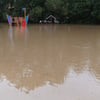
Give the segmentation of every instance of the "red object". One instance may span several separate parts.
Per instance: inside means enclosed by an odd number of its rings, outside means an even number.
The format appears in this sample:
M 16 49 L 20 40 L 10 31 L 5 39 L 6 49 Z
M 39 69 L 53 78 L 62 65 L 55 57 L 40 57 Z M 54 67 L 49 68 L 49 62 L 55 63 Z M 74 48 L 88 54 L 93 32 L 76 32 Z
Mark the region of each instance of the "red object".
M 21 25 L 24 26 L 25 26 L 25 19 L 23 20 Z

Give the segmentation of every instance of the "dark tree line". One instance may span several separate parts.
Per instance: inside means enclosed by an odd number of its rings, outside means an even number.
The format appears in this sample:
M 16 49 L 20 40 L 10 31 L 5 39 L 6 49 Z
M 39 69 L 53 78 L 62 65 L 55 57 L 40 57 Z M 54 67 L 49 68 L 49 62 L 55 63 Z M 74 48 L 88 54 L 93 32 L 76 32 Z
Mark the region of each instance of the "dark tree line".
M 61 23 L 75 23 L 92 24 L 100 24 L 100 0 L 0 0 L 0 21 L 7 21 L 6 14 L 9 14 L 13 16 L 22 16 L 24 15 L 22 11 L 21 10 L 22 7 L 26 7 L 27 13 L 30 17 L 29 16 L 29 21 L 33 23 L 38 23 L 40 19 L 41 20 L 44 19 L 48 16 L 50 15 L 54 15 Z M 8 7 L 10 3 L 11 7 L 14 7 L 14 9 L 10 10 L 8 10 Z

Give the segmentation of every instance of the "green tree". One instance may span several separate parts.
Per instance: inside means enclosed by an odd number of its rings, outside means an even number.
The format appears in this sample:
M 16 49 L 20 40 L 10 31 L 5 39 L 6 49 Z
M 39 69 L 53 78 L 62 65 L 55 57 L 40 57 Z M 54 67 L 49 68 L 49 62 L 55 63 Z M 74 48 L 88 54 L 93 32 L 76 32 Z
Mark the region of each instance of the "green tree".
M 45 19 L 47 16 L 52 14 L 53 15 L 62 23 L 91 23 L 100 24 L 100 0 L 0 0 L 0 19 L 1 19 L 0 21 L 7 21 L 6 15 L 7 13 L 11 15 L 12 16 L 24 16 L 24 14 L 22 10 L 23 7 L 26 7 L 27 13 L 30 17 L 29 18 L 30 22 L 36 23 L 39 22 L 40 19 Z M 15 8 L 11 10 L 8 10 L 8 5 L 10 4 L 12 5 L 10 6 Z
M 35 23 L 39 22 L 40 19 L 42 15 L 42 11 L 43 11 L 42 7 L 38 6 L 34 7 L 32 10 L 31 9 L 29 13 L 30 17 L 30 21 L 35 22 Z

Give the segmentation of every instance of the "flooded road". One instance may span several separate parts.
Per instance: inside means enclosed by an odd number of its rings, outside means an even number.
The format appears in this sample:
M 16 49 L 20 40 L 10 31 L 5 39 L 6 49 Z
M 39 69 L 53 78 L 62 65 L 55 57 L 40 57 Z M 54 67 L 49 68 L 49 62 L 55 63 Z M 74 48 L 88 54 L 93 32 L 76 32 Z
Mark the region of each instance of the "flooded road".
M 100 26 L 70 25 L 29 25 L 26 27 L 10 27 L 6 24 L 0 24 L 0 100 L 13 100 L 99 100 L 100 98 Z

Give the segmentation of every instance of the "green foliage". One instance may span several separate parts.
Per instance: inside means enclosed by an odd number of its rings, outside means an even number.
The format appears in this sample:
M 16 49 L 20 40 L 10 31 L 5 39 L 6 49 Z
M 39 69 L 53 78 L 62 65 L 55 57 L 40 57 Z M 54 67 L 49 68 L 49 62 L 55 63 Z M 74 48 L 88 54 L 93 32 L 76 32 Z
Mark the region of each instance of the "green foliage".
M 35 23 L 39 22 L 40 19 L 44 20 L 47 16 L 52 15 L 53 15 L 62 23 L 89 23 L 94 24 L 92 23 L 99 24 L 100 22 L 100 1 L 98 0 L 0 0 L 0 21 L 4 21 L 8 20 L 6 18 L 6 14 L 8 14 L 12 16 L 24 16 L 24 12 L 22 10 L 23 7 L 26 7 L 27 13 L 28 15 L 29 13 L 29 21 L 33 23 Z M 11 7 L 14 7 L 14 9 L 10 9 L 9 11 L 8 7 L 10 3 Z
M 46 1 L 45 5 L 48 10 L 48 11 L 55 12 L 61 10 L 62 6 L 62 0 L 46 0 Z
M 84 2 L 73 2 L 73 4 L 71 4 L 71 8 L 69 8 L 70 21 L 76 22 L 75 23 L 80 23 L 80 20 L 81 22 L 85 22 L 85 20 L 87 20 L 88 17 L 90 17 L 91 8 L 90 10 L 91 6 L 90 3 L 88 1 L 84 1 Z M 86 22 L 87 22 L 87 21 Z
M 92 10 L 91 14 L 93 17 L 94 19 L 95 17 L 95 22 L 98 23 L 100 23 L 100 1 L 98 2 L 96 2 L 93 7 L 93 12 Z
M 37 23 L 40 19 L 41 18 L 43 9 L 39 6 L 36 6 L 38 7 L 34 7 L 31 11 L 30 9 L 29 15 L 30 17 L 30 21 L 33 22 Z

